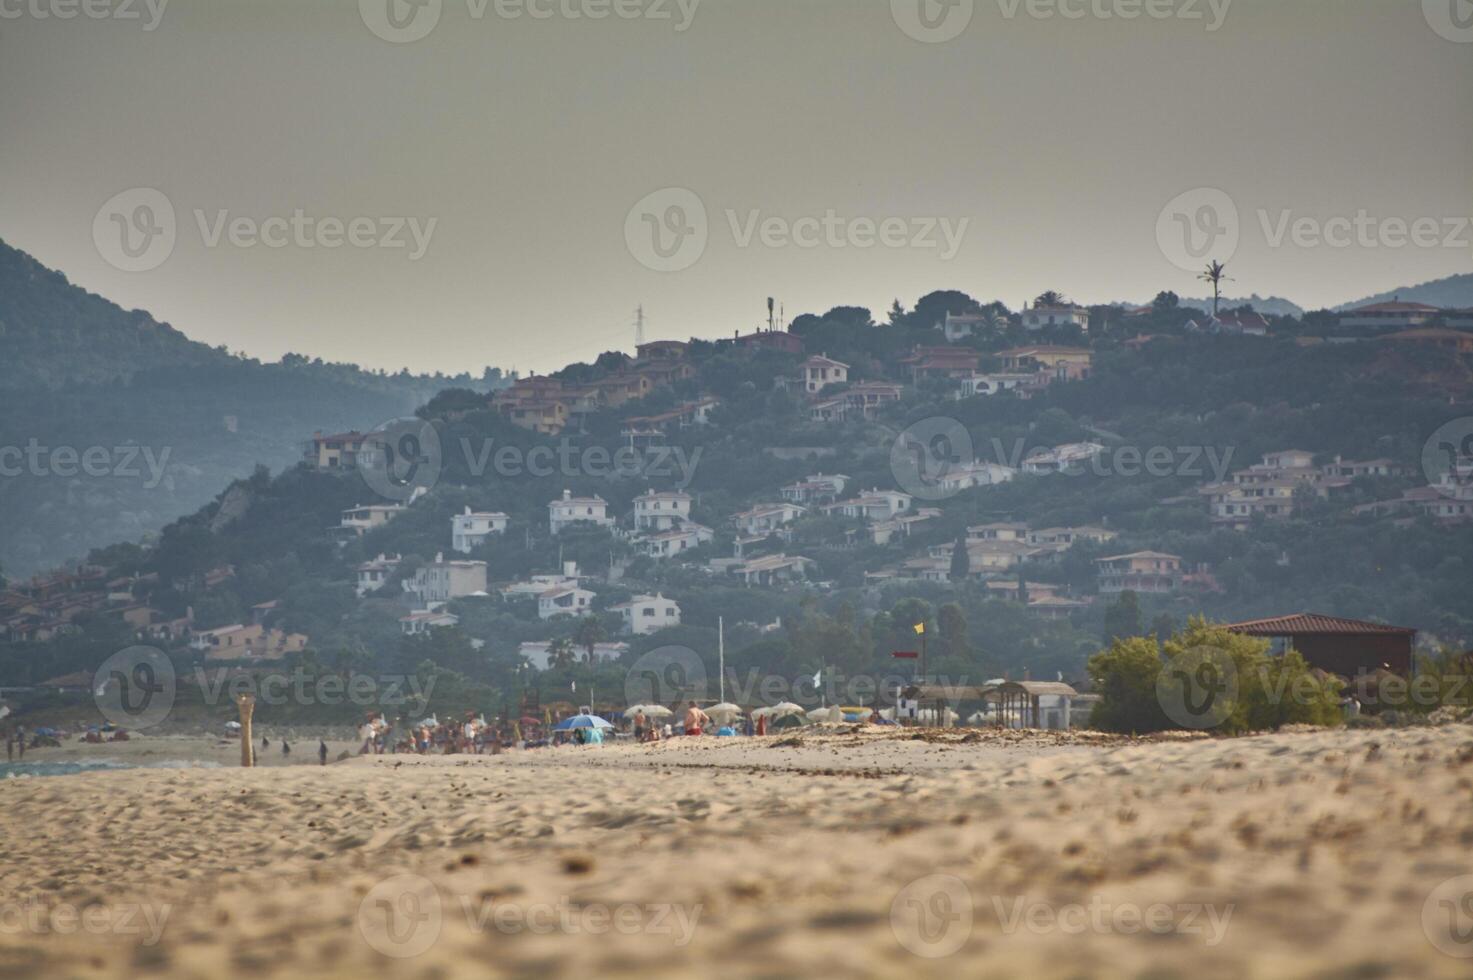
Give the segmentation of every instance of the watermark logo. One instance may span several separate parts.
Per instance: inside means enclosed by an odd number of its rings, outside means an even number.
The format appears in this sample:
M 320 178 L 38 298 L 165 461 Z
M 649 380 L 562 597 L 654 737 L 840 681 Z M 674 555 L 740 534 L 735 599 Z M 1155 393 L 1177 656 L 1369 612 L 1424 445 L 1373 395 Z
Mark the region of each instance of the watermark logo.
M 159 26 L 170 0 L 0 0 L 0 20 L 12 20 L 28 17 L 38 20 L 71 20 L 80 15 L 92 20 L 142 21 L 147 13 L 147 19 L 142 25 L 142 31 L 152 32 Z
M 640 656 L 631 667 L 626 676 L 624 690 L 627 704 L 666 704 L 681 701 L 705 699 L 707 690 L 707 671 L 703 660 L 695 651 L 687 647 L 673 645 L 659 647 Z
M 430 421 L 414 417 L 405 417 L 386 421 L 367 434 L 359 454 L 358 469 L 368 487 L 384 499 L 406 502 L 432 489 L 438 481 L 442 471 L 442 452 L 438 431 Z
M 429 34 L 438 24 L 442 11 L 442 0 L 359 0 L 359 12 L 364 23 L 373 34 L 386 41 L 393 43 L 406 43 L 420 40 Z
M 1239 685 L 1236 664 L 1226 651 L 1204 646 L 1187 650 L 1164 665 L 1158 675 L 1156 687 L 1158 701 L 1168 717 L 1183 728 L 1203 730 L 1218 727 L 1230 716 L 1238 697 Z
M 1209 258 L 1228 263 L 1236 252 L 1240 239 L 1240 216 L 1235 202 L 1224 191 L 1214 188 L 1203 187 L 1187 191 L 1172 199 L 1157 216 L 1156 233 L 1158 245 L 1164 257 L 1175 266 L 1186 271 L 1198 272 Z
M 404 874 L 392 877 L 378 883 L 366 894 L 360 904 L 357 917 L 359 931 L 370 946 L 384 956 L 399 959 L 413 958 L 427 951 L 438 939 L 444 921 L 440 896 L 433 883 L 419 875 Z
M 1013 20 L 1022 8 L 1031 19 L 1078 21 L 1090 18 L 1098 20 L 1136 20 L 1142 17 L 1155 20 L 1203 21 L 1207 33 L 1214 33 L 1222 27 L 1233 0 L 1150 0 L 1144 3 L 1140 0 L 997 0 L 999 9 L 1007 20 Z
M 970 433 L 958 420 L 947 417 L 929 417 L 909 426 L 891 443 L 890 468 L 898 486 L 916 498 L 935 501 L 949 498 L 959 491 L 957 483 L 946 478 L 975 461 Z
M 1473 958 L 1473 875 L 1462 875 L 1444 881 L 1429 894 L 1422 909 L 1422 924 L 1424 932 L 1435 948 L 1448 956 L 1463 959 Z
M 890 921 L 893 934 L 902 947 L 914 955 L 925 958 L 943 958 L 958 952 L 970 937 L 973 927 L 974 907 L 970 889 L 964 881 L 952 875 L 934 874 L 910 882 L 895 897 L 890 908 Z
M 1447 40 L 1460 43 L 1473 43 L 1473 0 L 1423 0 L 1423 12 L 1428 23 L 1439 36 Z
M 969 25 L 974 14 L 974 0 L 890 0 L 892 17 L 897 26 L 908 36 L 923 43 L 943 43 L 959 36 Z
M 172 662 L 161 650 L 146 646 L 131 646 L 109 657 L 95 672 L 92 687 L 95 702 L 103 717 L 118 727 L 136 730 L 148 729 L 164 721 L 172 709 L 177 692 L 176 676 Z
M 7 903 L 0 904 L 0 936 L 101 936 L 132 940 L 140 947 L 153 947 L 159 943 L 173 909 L 171 904 L 134 903 L 110 904 L 95 903 L 79 906 L 69 903 L 50 905 L 35 903 Z
M 1424 444 L 1421 455 L 1423 475 L 1431 486 L 1445 497 L 1473 501 L 1473 417 L 1461 417 L 1441 425 Z
M 626 245 L 633 257 L 647 268 L 659 272 L 676 272 L 692 267 L 704 255 L 709 235 L 709 223 L 704 203 L 696 193 L 686 188 L 672 187 L 654 191 L 643 198 L 627 213 L 624 230 Z
M 176 244 L 177 232 L 176 216 L 172 203 L 166 195 L 154 188 L 132 188 L 116 194 L 99 208 L 93 220 L 93 242 L 100 256 L 113 267 L 125 272 L 145 272 L 159 267 L 170 257 Z
M 1200 903 L 1155 903 L 1145 906 L 1130 902 L 1117 902 L 1095 893 L 1087 903 L 1056 903 L 1032 900 L 1024 896 L 993 896 L 991 903 L 1001 931 L 1010 937 L 1023 930 L 1035 935 L 1062 934 L 1138 935 L 1142 933 L 1205 937 L 1204 946 L 1213 947 L 1224 941 L 1236 904 L 1222 906 Z
M 0 477 L 13 478 L 21 476 L 75 478 L 81 476 L 95 478 L 143 479 L 143 489 L 156 489 L 164 480 L 172 447 L 165 446 L 157 453 L 153 448 L 135 445 L 78 447 L 65 445 L 53 447 L 42 444 L 32 436 L 24 446 L 0 446 Z

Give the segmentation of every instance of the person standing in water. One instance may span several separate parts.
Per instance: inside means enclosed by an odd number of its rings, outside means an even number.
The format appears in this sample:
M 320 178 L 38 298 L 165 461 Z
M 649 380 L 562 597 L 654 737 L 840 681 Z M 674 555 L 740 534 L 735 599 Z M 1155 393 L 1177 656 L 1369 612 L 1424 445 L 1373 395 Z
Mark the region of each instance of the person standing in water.
M 328 748 L 324 740 L 320 740 L 318 753 L 320 765 L 325 766 L 326 764 L 328 753 Z

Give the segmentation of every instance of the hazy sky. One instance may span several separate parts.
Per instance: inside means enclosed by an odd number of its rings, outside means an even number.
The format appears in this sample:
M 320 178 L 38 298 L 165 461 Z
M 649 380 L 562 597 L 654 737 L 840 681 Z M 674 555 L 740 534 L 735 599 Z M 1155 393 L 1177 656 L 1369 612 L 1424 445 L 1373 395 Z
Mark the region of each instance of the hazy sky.
M 172 0 L 157 19 L 144 0 L 0 0 L 0 237 L 126 307 L 143 307 L 197 339 L 272 359 L 289 350 L 376 367 L 478 371 L 487 364 L 542 370 L 632 344 L 634 307 L 645 305 L 651 337 L 723 336 L 756 326 L 771 294 L 793 315 L 851 303 L 882 311 L 939 287 L 1013 305 L 1052 287 L 1083 303 L 1203 290 L 1183 267 L 1230 254 L 1234 292 L 1284 295 L 1306 305 L 1332 304 L 1396 286 L 1473 270 L 1473 5 L 1462 0 L 1231 0 L 1024 0 L 709 0 L 602 0 L 296 0 Z M 1422 242 L 1393 247 L 1419 218 Z

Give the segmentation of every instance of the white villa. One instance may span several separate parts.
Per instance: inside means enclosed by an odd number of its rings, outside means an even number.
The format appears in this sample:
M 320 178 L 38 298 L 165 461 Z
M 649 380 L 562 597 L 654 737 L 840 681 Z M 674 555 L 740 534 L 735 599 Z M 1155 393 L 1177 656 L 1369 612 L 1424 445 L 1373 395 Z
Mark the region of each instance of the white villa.
M 363 536 L 367 531 L 384 525 L 396 517 L 406 509 L 403 504 L 375 504 L 373 505 L 359 505 L 343 511 L 338 527 L 334 529 L 337 539 L 344 541 Z
M 579 522 L 588 522 L 602 526 L 614 526 L 615 520 L 607 514 L 607 501 L 596 495 L 589 497 L 573 497 L 570 490 L 565 489 L 561 497 L 549 503 L 549 521 L 551 533 L 556 536 L 569 525 Z
M 861 493 L 858 497 L 822 506 L 822 511 L 831 514 L 837 513 L 843 516 L 871 521 L 880 521 L 889 520 L 910 510 L 913 499 L 911 495 L 897 491 L 874 489 Z
M 693 522 L 687 522 L 680 527 L 641 536 L 633 540 L 633 545 L 643 553 L 657 559 L 668 558 L 712 540 L 714 536 L 712 529 Z
M 356 569 L 357 577 L 356 594 L 360 598 L 380 588 L 388 579 L 402 559 L 400 555 L 387 556 L 381 552 L 376 558 L 359 564 Z
M 1007 391 L 1011 391 L 1036 383 L 1038 374 L 1008 373 L 979 373 L 959 379 L 959 398 L 979 396 L 992 396 Z
M 636 530 L 661 531 L 669 530 L 689 521 L 692 498 L 689 494 L 679 491 L 655 491 L 651 489 L 634 499 L 634 522 Z
M 1029 330 L 1038 330 L 1047 326 L 1066 325 L 1076 326 L 1084 330 L 1088 330 L 1089 320 L 1089 311 L 1079 306 L 1069 305 L 1025 307 L 1021 314 L 1021 320 L 1024 327 Z
M 452 550 L 467 555 L 475 548 L 483 544 L 491 535 L 505 533 L 509 519 L 507 514 L 499 512 L 474 512 L 467 506 L 462 514 L 452 515 Z
M 436 610 L 418 610 L 399 618 L 402 633 L 406 635 L 416 635 L 428 633 L 431 629 L 453 627 L 459 624 L 459 618 L 452 613 Z
M 812 560 L 801 556 L 788 556 L 784 554 L 777 554 L 752 559 L 734 564 L 729 569 L 731 573 L 741 576 L 746 585 L 768 585 L 805 577 L 807 566 L 812 564 Z
M 806 513 L 806 508 L 791 502 L 759 504 L 747 510 L 733 514 L 732 520 L 743 534 L 749 537 L 764 536 L 789 524 Z
M 783 487 L 780 492 L 783 499 L 790 502 L 804 505 L 837 499 L 844 491 L 851 478 L 842 474 L 826 475 L 822 473 L 808 476 L 802 481 Z
M 401 582 L 405 591 L 415 596 L 426 605 L 487 592 L 487 566 L 485 562 L 458 559 L 446 560 L 443 554 L 437 554 L 435 560 L 423 566 L 411 577 Z
M 1023 460 L 1022 466 L 1023 472 L 1035 475 L 1045 475 L 1077 470 L 1090 460 L 1096 458 L 1105 451 L 1105 447 L 1098 444 L 1085 442 L 1058 446 L 1052 449 L 1036 451 Z
M 816 394 L 830 385 L 847 383 L 849 365 L 830 359 L 825 356 L 814 355 L 802 363 L 804 391 L 810 394 Z
M 575 586 L 562 586 L 545 591 L 538 596 L 538 617 L 544 620 L 561 615 L 583 616 L 591 610 L 591 604 L 597 593 Z
M 623 617 L 626 627 L 636 635 L 645 635 L 670 626 L 680 625 L 681 619 L 680 607 L 675 601 L 657 593 L 653 596 L 647 595 L 636 595 L 628 601 L 610 607 L 610 611 L 616 611 Z

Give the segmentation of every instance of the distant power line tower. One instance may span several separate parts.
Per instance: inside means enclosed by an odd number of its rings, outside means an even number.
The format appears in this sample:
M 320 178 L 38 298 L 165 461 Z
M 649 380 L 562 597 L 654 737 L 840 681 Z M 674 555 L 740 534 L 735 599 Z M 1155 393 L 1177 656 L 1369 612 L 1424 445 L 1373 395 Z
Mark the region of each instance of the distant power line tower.
M 642 304 L 637 307 L 635 318 L 635 342 L 636 348 L 645 343 L 645 316 Z

